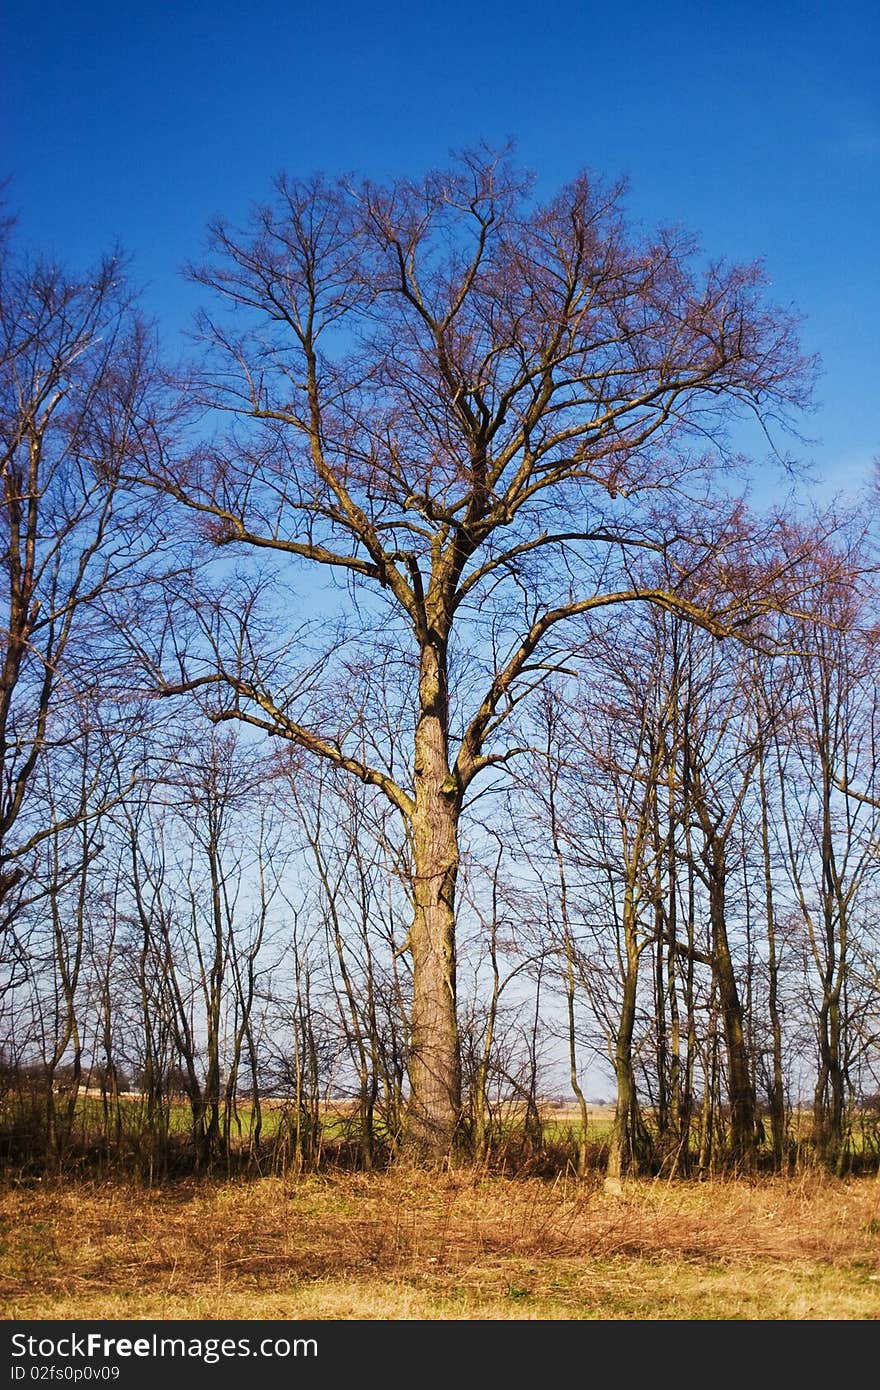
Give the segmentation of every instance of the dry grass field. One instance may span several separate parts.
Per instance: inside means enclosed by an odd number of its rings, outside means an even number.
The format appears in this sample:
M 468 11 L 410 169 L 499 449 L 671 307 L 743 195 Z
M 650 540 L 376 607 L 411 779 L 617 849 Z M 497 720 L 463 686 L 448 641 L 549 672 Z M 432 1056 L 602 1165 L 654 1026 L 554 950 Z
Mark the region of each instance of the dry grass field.
M 152 1190 L 123 1184 L 7 1185 L 0 1190 L 0 1307 L 4 1319 L 471 1320 L 864 1320 L 880 1318 L 880 1180 L 805 1178 L 704 1183 L 632 1182 L 617 1193 L 568 1180 L 486 1178 L 464 1173 L 434 1177 L 345 1175 L 228 1183 L 189 1182 Z

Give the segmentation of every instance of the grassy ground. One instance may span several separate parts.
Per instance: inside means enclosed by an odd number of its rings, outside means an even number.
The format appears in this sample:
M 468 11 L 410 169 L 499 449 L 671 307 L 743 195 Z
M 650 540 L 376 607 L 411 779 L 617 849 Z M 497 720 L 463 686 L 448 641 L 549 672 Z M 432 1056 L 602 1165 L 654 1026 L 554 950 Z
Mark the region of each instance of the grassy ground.
M 302 1319 L 871 1320 L 880 1318 L 880 1180 L 806 1178 L 717 1183 L 631 1183 L 616 1195 L 599 1184 L 482 1178 L 462 1173 L 435 1178 L 396 1175 L 345 1175 L 230 1183 L 184 1183 L 152 1190 L 122 1184 L 8 1185 L 0 1189 L 0 1312 L 5 1319 Z

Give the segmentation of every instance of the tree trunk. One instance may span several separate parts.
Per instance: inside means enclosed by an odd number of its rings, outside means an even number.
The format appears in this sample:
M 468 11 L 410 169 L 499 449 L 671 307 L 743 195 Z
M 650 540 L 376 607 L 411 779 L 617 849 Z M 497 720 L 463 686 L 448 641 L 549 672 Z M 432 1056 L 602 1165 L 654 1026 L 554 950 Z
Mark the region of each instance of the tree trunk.
M 410 936 L 413 991 L 409 1059 L 410 1092 L 402 1148 L 403 1158 L 420 1162 L 442 1162 L 449 1157 L 459 1129 L 461 1105 L 460 1061 L 456 1001 L 455 899 L 459 859 L 460 794 L 448 762 L 448 703 L 445 643 L 435 639 L 422 648 L 419 685 L 420 712 L 415 735 L 415 801 L 411 822 L 414 869 L 413 920 Z
M 847 912 L 844 894 L 841 890 L 835 857 L 831 805 L 832 784 L 830 758 L 826 751 L 831 745 L 827 706 L 822 712 L 821 731 L 822 763 L 822 925 L 821 972 L 822 994 L 817 1023 L 817 1037 L 820 1062 L 814 1094 L 814 1133 L 819 1158 L 831 1166 L 840 1162 L 843 1150 L 846 1091 L 843 1051 L 843 1031 L 840 1002 L 847 943 Z
M 769 827 L 770 815 L 765 782 L 764 763 L 764 750 L 762 744 L 757 765 L 761 812 L 761 840 L 764 875 L 764 890 L 767 925 L 768 1010 L 771 1028 L 772 1052 L 769 1098 L 770 1120 L 775 1170 L 780 1173 L 784 1167 L 786 1130 L 782 1016 L 779 998 L 779 965 L 776 936 L 775 901 Z
M 728 1092 L 730 1107 L 730 1137 L 731 1157 L 738 1168 L 749 1171 L 753 1168 L 756 1154 L 756 1107 L 750 1072 L 742 1009 L 726 927 L 726 861 L 723 843 L 717 835 L 708 839 L 704 856 L 707 869 L 713 964 L 722 1019 L 728 1068 Z
M 633 1060 L 633 1039 L 635 1030 L 639 958 L 634 905 L 632 899 L 632 887 L 628 884 L 623 911 L 626 959 L 620 1014 L 615 1045 L 616 1106 L 606 1172 L 608 1179 L 617 1180 L 629 1173 L 636 1176 L 650 1169 L 652 1141 L 641 1117 Z

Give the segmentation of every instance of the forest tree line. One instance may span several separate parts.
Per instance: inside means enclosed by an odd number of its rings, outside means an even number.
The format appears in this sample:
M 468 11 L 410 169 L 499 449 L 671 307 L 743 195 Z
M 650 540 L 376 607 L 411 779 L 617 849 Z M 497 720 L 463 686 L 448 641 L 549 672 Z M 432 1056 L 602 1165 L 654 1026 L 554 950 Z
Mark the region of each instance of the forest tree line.
M 819 1163 L 839 1171 L 880 1162 L 880 991 L 876 553 L 868 514 L 792 503 L 751 508 L 736 430 L 745 415 L 772 435 L 782 478 L 797 478 L 797 433 L 816 367 L 799 352 L 795 319 L 769 303 L 759 269 L 709 262 L 677 231 L 643 239 L 626 226 L 622 190 L 583 175 L 543 204 L 506 157 L 479 151 L 419 181 L 279 183 L 243 230 L 214 224 L 205 261 L 190 271 L 207 296 L 197 350 L 172 363 L 113 257 L 82 278 L 19 247 L 14 223 L 4 230 L 0 307 L 3 471 L 0 708 L 0 928 L 3 1163 L 27 1171 L 86 1161 L 162 1174 L 183 1165 L 317 1166 L 332 1156 L 366 1168 L 394 1161 L 564 1161 L 580 1172 L 698 1174 Z M 614 1103 L 611 1134 L 591 1146 L 590 1110 L 597 1085 Z M 548 1098 L 566 1099 L 574 1116 L 565 1139 L 548 1140 Z M 346 1104 L 331 1128 L 326 1103 Z

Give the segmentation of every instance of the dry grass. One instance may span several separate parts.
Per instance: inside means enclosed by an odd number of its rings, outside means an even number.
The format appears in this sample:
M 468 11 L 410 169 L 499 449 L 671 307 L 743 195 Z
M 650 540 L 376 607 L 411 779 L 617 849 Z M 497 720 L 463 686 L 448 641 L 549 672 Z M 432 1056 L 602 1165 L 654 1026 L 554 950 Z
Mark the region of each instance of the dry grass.
M 155 1190 L 123 1185 L 8 1186 L 0 1190 L 0 1298 L 6 1319 L 337 1319 L 861 1320 L 880 1318 L 880 1181 L 815 1179 L 715 1183 L 631 1183 L 620 1194 L 564 1181 L 488 1179 L 459 1174 L 435 1178 L 395 1173 L 217 1184 L 186 1183 Z

